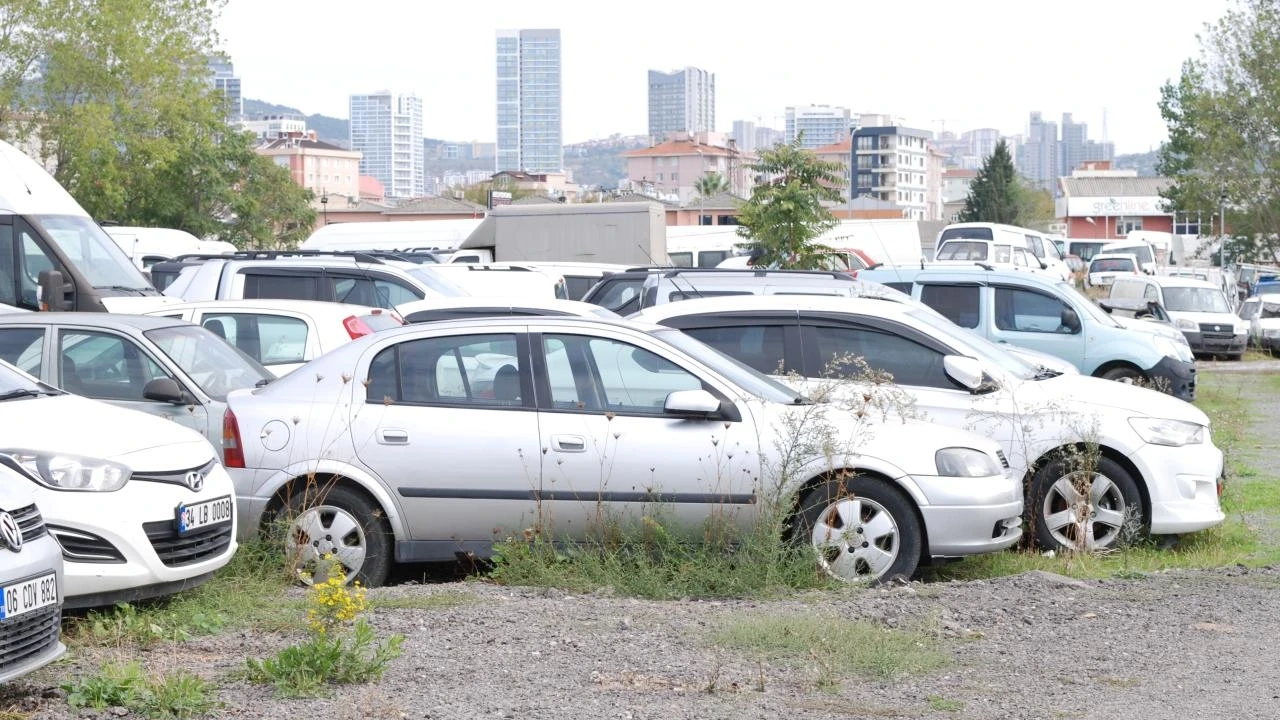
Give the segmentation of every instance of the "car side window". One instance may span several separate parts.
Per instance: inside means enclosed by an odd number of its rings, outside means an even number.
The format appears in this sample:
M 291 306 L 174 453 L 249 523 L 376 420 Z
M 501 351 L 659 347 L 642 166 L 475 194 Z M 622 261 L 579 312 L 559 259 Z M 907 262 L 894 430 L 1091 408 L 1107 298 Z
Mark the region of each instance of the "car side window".
M 206 313 L 200 323 L 207 329 L 223 338 L 263 365 L 288 364 L 305 362 L 309 331 L 306 321 L 293 317 L 256 313 Z
M 389 309 L 398 305 L 420 299 L 422 296 L 409 287 L 393 280 L 377 277 L 357 277 L 335 276 L 331 279 L 333 286 L 333 295 L 336 302 Z
M 1031 253 L 1038 258 L 1044 259 L 1044 249 L 1039 238 L 1037 236 L 1029 235 L 1025 235 L 1027 246 Z
M 543 339 L 543 352 L 546 359 L 553 408 L 557 409 L 653 415 L 663 415 L 667 394 L 681 390 L 702 389 L 702 383 L 698 378 L 675 364 L 645 349 L 620 341 L 604 338 L 570 335 L 545 335 Z
M 994 247 L 995 253 L 995 262 L 1000 263 L 1010 263 L 1010 246 L 1004 245 L 998 245 Z
M 737 325 L 733 326 L 690 328 L 682 330 L 687 334 L 731 357 L 765 374 L 785 374 L 791 370 L 785 365 L 785 328 L 780 325 Z
M 1051 333 L 1069 332 L 1062 324 L 1062 316 L 1065 305 L 1057 298 L 1037 292 L 1015 288 L 995 288 L 995 323 L 998 330 L 1028 332 Z
M 43 344 L 46 332 L 45 328 L 0 328 L 0 358 L 37 378 L 41 377 Z
M 1147 285 L 1144 291 L 1144 299 L 1150 302 L 1159 302 L 1159 293 L 1157 289 L 1154 285 Z
M 258 273 L 244 273 L 243 295 L 244 299 L 282 299 L 305 300 L 321 300 L 325 299 L 320 292 L 320 277 L 313 275 Z
M 1030 263 L 1027 257 L 1028 254 L 1026 250 L 1022 248 L 1012 248 L 1014 265 L 1018 267 L 1029 267 Z
M 921 301 L 957 325 L 967 328 L 975 328 L 979 326 L 980 312 L 980 296 L 981 288 L 977 286 L 954 285 L 924 285 L 921 289 Z
M 864 370 L 889 374 L 895 384 L 952 389 L 956 387 L 944 373 L 944 354 L 902 336 L 876 329 L 860 327 L 814 325 L 809 336 L 813 340 L 816 357 L 822 377 L 837 378 L 851 378 L 861 376 Z
M 132 340 L 118 335 L 94 331 L 64 330 L 59 335 L 60 387 L 69 392 L 103 400 L 144 401 L 143 391 L 149 381 L 172 377 Z
M 1251 320 L 1257 316 L 1260 303 L 1259 299 L 1248 300 L 1242 304 L 1239 311 L 1239 315 L 1242 319 Z M 1 347 L 4 339 L 0 338 L 0 345 Z M 8 360 L 7 355 L 4 359 Z
M 523 374 L 515 334 L 488 334 L 418 339 L 396 344 L 380 352 L 371 363 L 366 397 L 369 403 L 390 404 L 472 406 L 494 408 L 531 406 L 531 401 L 524 389 L 530 382 Z
M 593 303 L 622 314 L 631 312 L 638 308 L 638 301 L 643 288 L 644 282 L 642 278 L 620 278 L 611 281 L 603 287 L 601 292 L 593 299 Z M 636 306 L 628 309 L 632 305 Z

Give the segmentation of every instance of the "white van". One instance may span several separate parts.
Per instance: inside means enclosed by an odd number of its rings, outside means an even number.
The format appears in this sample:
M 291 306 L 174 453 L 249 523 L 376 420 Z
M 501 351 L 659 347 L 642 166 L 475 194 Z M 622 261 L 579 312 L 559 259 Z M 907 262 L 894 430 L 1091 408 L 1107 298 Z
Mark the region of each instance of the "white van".
M 935 244 L 935 262 L 979 262 L 1004 269 L 1028 269 L 1032 271 L 1043 271 L 1067 281 L 1072 278 L 1072 272 L 1065 262 L 1056 244 L 1045 234 L 1031 229 L 996 223 L 970 222 L 949 224 L 939 232 Z M 993 248 L 980 259 L 974 256 L 985 254 L 975 241 L 984 241 L 999 247 L 1008 245 L 1009 251 Z M 967 245 L 962 246 L 954 244 L 944 253 L 944 246 L 950 241 L 968 241 Z M 1031 255 L 1027 258 L 1020 257 L 1016 250 L 1019 246 Z
M 165 228 L 106 225 L 102 227 L 140 270 L 147 271 L 156 263 L 183 255 L 192 254 L 227 255 L 235 253 L 237 248 L 229 242 L 210 240 L 202 240 L 184 230 Z
M 1100 253 L 1117 254 L 1131 254 L 1137 257 L 1140 263 L 1142 273 L 1149 275 L 1153 275 L 1157 272 L 1158 266 L 1155 248 L 1151 243 L 1141 239 L 1127 239 L 1107 243 L 1101 248 Z
M 420 249 L 441 250 L 445 255 L 457 249 L 459 245 L 471 235 L 484 218 L 467 219 L 358 222 L 336 223 L 327 224 L 316 230 L 298 247 L 302 250 L 332 251 L 393 250 Z
M 423 266 L 421 272 L 433 274 L 473 296 L 514 296 L 536 298 L 568 299 L 565 281 L 562 275 L 555 271 L 534 266 L 515 263 L 492 265 L 443 263 Z
M 1235 314 L 1226 294 L 1213 282 L 1181 277 L 1136 275 L 1116 278 L 1111 286 L 1109 298 L 1134 300 L 1139 299 L 1159 303 L 1184 335 L 1194 353 L 1209 356 L 1225 356 L 1233 360 L 1240 360 L 1247 347 L 1249 325 L 1245 320 Z

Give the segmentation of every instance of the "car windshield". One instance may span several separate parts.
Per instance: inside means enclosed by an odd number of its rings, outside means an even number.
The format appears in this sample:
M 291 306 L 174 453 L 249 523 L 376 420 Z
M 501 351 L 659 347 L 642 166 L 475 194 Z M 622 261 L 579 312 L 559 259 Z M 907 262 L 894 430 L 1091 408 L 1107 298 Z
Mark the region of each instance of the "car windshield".
M 95 289 L 137 290 L 149 293 L 155 292 L 146 279 L 115 242 L 90 218 L 64 215 L 47 215 L 37 217 L 36 221 L 66 257 Z
M 1083 306 L 1085 312 L 1095 321 L 1109 327 L 1125 327 L 1103 310 L 1090 298 L 1073 285 L 1064 282 L 1060 282 L 1056 285 L 1059 291 L 1072 296 L 1081 302 L 1072 304 L 1077 307 Z
M 1230 306 L 1222 292 L 1213 288 L 1179 287 L 1164 287 L 1165 306 L 1168 311 L 1175 312 L 1197 312 L 1228 313 L 1232 312 Z
M 913 307 L 906 312 L 908 316 L 927 326 L 937 335 L 955 346 L 965 354 L 971 354 L 984 361 L 1000 368 L 1009 374 L 1024 380 L 1032 379 L 1039 372 L 1037 368 L 1021 358 L 1010 353 L 998 344 L 955 324 L 941 315 L 921 308 Z
M 450 297 L 463 297 L 471 294 L 459 286 L 444 278 L 438 273 L 423 267 L 415 267 L 407 270 L 408 274 L 424 283 L 427 287 L 443 296 Z
M 803 397 L 781 383 L 736 360 L 676 329 L 654 330 L 653 335 L 700 361 L 728 379 L 744 391 L 767 401 L 788 404 L 798 404 L 803 401 Z
M 1259 319 L 1271 319 L 1280 318 L 1280 303 L 1264 302 L 1261 307 L 1261 311 L 1259 315 Z
M 971 239 L 990 240 L 995 239 L 991 228 L 978 226 L 980 227 L 956 227 L 944 229 L 939 238 L 939 242 L 951 239 Z
M 205 328 L 194 325 L 177 325 L 143 332 L 146 336 L 188 376 L 204 392 L 215 400 L 225 401 L 227 394 L 233 390 L 255 387 L 274 378 L 268 370 L 241 351 Z
M 0 396 L 13 395 L 24 392 L 37 393 L 50 392 L 49 388 L 1 359 L 0 361 Z
M 980 261 L 987 260 L 989 243 L 985 242 L 961 241 L 945 242 L 936 255 L 936 261 Z
M 1135 272 L 1135 267 L 1133 261 L 1126 258 L 1096 258 L 1091 261 L 1089 268 L 1090 272 Z

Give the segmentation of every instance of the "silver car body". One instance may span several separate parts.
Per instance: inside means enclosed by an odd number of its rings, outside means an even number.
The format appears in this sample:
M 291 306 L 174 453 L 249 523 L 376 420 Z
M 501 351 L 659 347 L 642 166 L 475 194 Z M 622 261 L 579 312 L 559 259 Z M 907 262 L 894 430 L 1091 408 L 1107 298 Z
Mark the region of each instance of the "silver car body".
M 7 464 L 0 464 L 0 684 L 16 679 L 57 659 L 67 650 L 60 640 L 61 615 L 63 592 L 63 566 L 60 547 L 47 530 L 30 489 L 30 481 Z

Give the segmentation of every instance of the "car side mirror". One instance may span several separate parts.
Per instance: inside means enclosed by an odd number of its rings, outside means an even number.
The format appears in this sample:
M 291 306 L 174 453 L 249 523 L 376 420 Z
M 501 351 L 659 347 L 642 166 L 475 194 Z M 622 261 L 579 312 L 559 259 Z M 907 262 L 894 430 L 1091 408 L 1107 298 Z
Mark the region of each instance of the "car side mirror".
M 165 377 L 154 379 L 148 382 L 143 390 L 143 397 L 147 400 L 176 404 L 188 404 L 193 401 L 188 394 L 184 392 L 178 383 L 172 378 Z
M 696 418 L 704 418 L 709 419 L 717 416 L 721 408 L 721 401 L 709 392 L 701 389 L 674 391 L 667 395 L 664 405 L 664 412 L 669 415 Z
M 974 358 L 965 356 L 949 355 L 944 357 L 944 370 L 948 377 L 970 391 L 976 391 L 983 386 L 984 378 L 984 373 L 981 362 Z
M 72 289 L 69 283 L 65 282 L 62 273 L 57 270 L 43 270 L 38 273 L 39 293 L 38 301 L 41 311 L 58 312 L 70 309 L 70 304 L 67 299 L 67 295 Z
M 1080 333 L 1082 327 L 1080 318 L 1072 308 L 1064 306 L 1061 315 L 1060 323 L 1064 327 L 1072 334 Z
M 1044 260 L 1039 260 L 1039 265 L 1042 270 L 1046 270 L 1050 267 L 1049 266 Z

